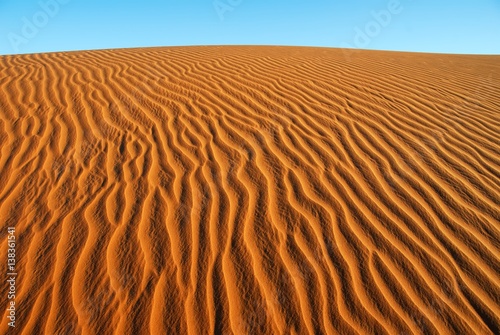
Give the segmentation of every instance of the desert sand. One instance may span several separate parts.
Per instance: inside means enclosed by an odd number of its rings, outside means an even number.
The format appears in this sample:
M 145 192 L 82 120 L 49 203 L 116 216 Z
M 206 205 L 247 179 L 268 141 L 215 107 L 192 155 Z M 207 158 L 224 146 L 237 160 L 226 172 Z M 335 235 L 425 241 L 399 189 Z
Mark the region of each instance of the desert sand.
M 110 50 L 7 56 L 0 57 L 0 262 L 7 267 L 8 227 L 14 227 L 16 242 L 15 328 L 8 326 L 8 274 L 3 270 L 0 290 L 1 334 L 460 334 L 500 334 L 500 56 L 445 55 L 319 48 L 234 46 L 230 47 L 180 47 Z

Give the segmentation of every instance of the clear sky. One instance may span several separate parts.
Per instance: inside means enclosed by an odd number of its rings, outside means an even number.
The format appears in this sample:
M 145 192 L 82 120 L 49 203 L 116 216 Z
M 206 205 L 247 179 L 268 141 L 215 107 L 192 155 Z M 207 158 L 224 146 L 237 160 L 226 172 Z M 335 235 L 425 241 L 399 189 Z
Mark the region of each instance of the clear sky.
M 92 49 L 158 46 L 250 44 L 255 45 L 290 45 L 334 47 L 450 53 L 500 54 L 500 0 L 325 0 L 164 0 L 0 0 L 0 55 L 11 54 Z

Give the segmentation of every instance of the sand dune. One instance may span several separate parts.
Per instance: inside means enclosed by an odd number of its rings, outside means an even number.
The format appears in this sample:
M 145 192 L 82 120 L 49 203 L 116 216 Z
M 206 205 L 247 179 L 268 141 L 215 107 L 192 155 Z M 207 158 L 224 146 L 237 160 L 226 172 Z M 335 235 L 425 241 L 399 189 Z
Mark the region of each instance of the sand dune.
M 500 57 L 420 54 L 366 51 L 347 53 L 334 49 L 283 47 L 189 47 L 115 50 L 10 56 L 0 57 L 0 262 L 7 264 L 7 227 L 16 227 L 16 328 L 10 328 L 7 317 L 9 283 L 2 279 L 0 333 L 37 334 L 500 334 Z

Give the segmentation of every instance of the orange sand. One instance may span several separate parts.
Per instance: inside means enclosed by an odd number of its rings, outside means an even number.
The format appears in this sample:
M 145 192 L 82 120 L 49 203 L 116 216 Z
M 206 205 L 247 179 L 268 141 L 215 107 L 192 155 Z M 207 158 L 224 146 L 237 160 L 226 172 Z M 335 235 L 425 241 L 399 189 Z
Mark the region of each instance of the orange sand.
M 345 52 L 335 49 L 284 47 L 184 47 L 59 53 L 0 57 L 0 263 L 7 264 L 7 227 L 15 226 L 17 242 L 16 329 L 9 329 L 6 309 L 8 285 L 4 270 L 0 288 L 1 334 L 469 334 L 500 334 L 500 57 L 419 54 L 369 51 Z

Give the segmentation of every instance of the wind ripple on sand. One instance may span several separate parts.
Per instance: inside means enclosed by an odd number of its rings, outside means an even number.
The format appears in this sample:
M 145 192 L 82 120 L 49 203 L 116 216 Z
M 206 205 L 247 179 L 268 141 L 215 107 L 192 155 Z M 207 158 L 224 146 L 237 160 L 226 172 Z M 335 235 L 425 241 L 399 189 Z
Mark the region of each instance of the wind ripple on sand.
M 342 50 L 328 49 L 271 47 L 190 47 L 96 51 L 0 57 L 0 214 L 2 230 L 16 226 L 17 250 L 16 334 L 500 334 L 500 60 L 499 56 L 459 56 L 362 51 L 345 58 Z M 6 307 L 2 309 L 1 334 L 8 331 Z M 7 238 L 1 239 L 1 259 L 7 259 Z M 7 294 L 0 295 L 1 306 L 8 306 Z M 8 292 L 7 281 L 2 281 L 1 292 Z

